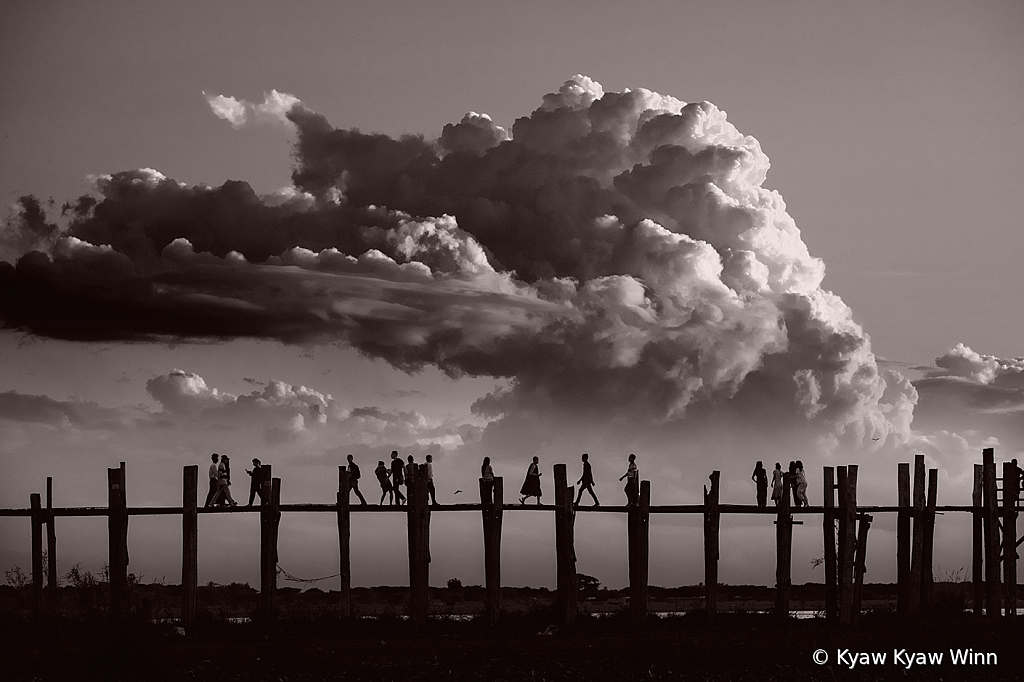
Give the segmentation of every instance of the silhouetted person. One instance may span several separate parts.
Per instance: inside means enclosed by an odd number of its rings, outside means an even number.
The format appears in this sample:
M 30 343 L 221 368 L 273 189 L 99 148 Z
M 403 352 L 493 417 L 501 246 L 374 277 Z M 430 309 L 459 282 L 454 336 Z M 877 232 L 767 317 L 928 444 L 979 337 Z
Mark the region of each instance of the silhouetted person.
M 781 468 L 781 464 L 777 462 L 772 475 L 772 493 L 771 498 L 774 502 L 776 506 L 779 506 L 784 493 L 783 487 L 784 485 L 784 476 Z
M 492 470 L 490 457 L 484 457 L 481 466 L 481 479 L 483 482 L 483 488 L 482 492 L 485 500 L 493 498 L 494 475 Z
M 380 500 L 379 505 L 383 505 L 385 497 L 389 497 L 389 504 L 394 504 L 393 487 L 389 479 L 389 473 L 384 461 L 380 460 L 375 470 L 375 474 L 379 482 L 382 491 L 382 495 Z
M 411 494 L 411 486 L 412 486 L 415 474 L 415 464 L 413 456 L 409 455 L 407 458 L 407 463 L 404 469 L 404 474 L 407 487 L 407 492 Z
M 426 466 L 427 488 L 432 505 L 437 505 L 435 488 L 433 480 L 432 455 L 428 454 L 426 457 Z
M 219 456 L 216 452 L 211 455 L 212 463 L 209 468 L 209 492 L 203 507 L 209 507 L 214 504 L 218 492 L 219 484 L 219 477 L 218 462 Z
M 231 480 L 230 475 L 230 465 L 229 456 L 223 455 L 218 467 L 219 481 L 218 493 L 215 496 L 214 504 L 219 500 L 224 506 L 238 506 L 231 496 L 230 489 Z
M 395 504 L 400 504 L 406 500 L 406 496 L 402 493 L 399 486 L 405 483 L 404 474 L 404 464 L 398 455 L 398 451 L 391 451 L 391 482 L 395 496 Z
M 261 504 L 263 503 L 262 486 L 262 466 L 259 459 L 252 459 L 253 470 L 245 470 L 250 477 L 250 487 L 249 498 L 247 506 L 252 506 L 256 496 L 259 495 Z
M 628 465 L 626 473 L 618 481 L 626 480 L 626 484 L 624 491 L 627 497 L 627 506 L 634 506 L 638 505 L 639 496 L 638 475 L 638 468 L 635 462 L 636 458 L 635 454 L 631 453 L 628 458 Z
M 599 502 L 593 489 L 594 481 L 592 472 L 592 468 L 589 462 L 589 455 L 585 452 L 582 456 L 582 463 L 583 469 L 581 477 L 577 482 L 580 486 L 577 497 L 573 506 L 579 506 L 580 500 L 585 489 L 590 494 L 594 501 L 594 506 L 599 506 Z
M 354 491 L 360 500 L 362 505 L 367 505 L 367 503 L 360 491 L 358 486 L 358 482 L 361 475 L 359 467 L 355 463 L 352 454 L 347 454 L 347 460 L 348 464 L 347 469 L 349 476 L 349 490 Z
M 768 488 L 767 474 L 763 466 L 762 461 L 757 461 L 753 472 L 751 478 L 756 484 L 757 503 L 758 507 L 766 507 L 767 497 L 767 486 Z
M 526 477 L 520 492 L 522 496 L 520 500 L 520 504 L 525 504 L 526 499 L 530 497 L 537 497 L 537 505 L 541 504 L 542 491 L 540 485 L 540 478 L 542 474 L 539 470 L 539 458 L 535 455 L 532 461 L 528 468 Z
M 798 460 L 795 463 L 796 495 L 798 502 L 797 506 L 804 507 L 808 506 L 808 500 L 806 492 L 807 488 L 807 481 L 802 461 Z
M 796 479 L 796 464 L 794 460 L 789 463 L 790 483 L 789 490 L 785 493 L 792 496 L 792 507 L 799 507 L 799 500 L 796 489 L 797 484 Z

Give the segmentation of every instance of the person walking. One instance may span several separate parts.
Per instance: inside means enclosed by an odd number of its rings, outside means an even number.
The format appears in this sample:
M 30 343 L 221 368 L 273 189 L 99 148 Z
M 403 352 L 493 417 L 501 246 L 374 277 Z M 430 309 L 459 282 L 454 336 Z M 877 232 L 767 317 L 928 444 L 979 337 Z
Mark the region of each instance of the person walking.
M 520 504 L 525 504 L 526 499 L 530 497 L 537 497 L 537 505 L 541 504 L 542 491 L 540 485 L 540 480 L 541 474 L 539 470 L 539 458 L 535 455 L 531 464 L 529 465 L 526 477 L 520 491 L 521 495 Z
M 233 500 L 230 491 L 231 478 L 230 477 L 230 459 L 228 455 L 223 455 L 218 466 L 219 480 L 219 489 L 216 497 L 226 506 L 237 506 L 237 502 Z
M 352 454 L 347 454 L 347 469 L 349 476 L 349 490 L 354 491 L 360 500 L 362 505 L 367 505 L 367 503 L 360 491 L 358 486 L 358 482 L 361 474 L 358 465 L 355 464 Z
M 808 500 L 806 492 L 807 488 L 807 481 L 802 461 L 798 459 L 795 463 L 796 495 L 798 502 L 797 506 L 804 507 L 808 507 Z
M 391 451 L 391 482 L 394 492 L 395 498 L 394 503 L 400 505 L 407 499 L 401 491 L 399 486 L 405 483 L 404 472 L 404 464 L 399 456 L 397 451 Z
M 618 481 L 626 480 L 626 484 L 624 491 L 627 497 L 627 506 L 637 506 L 639 497 L 638 476 L 638 468 L 635 462 L 636 458 L 635 454 L 631 453 L 628 458 L 628 465 L 626 473 Z
M 767 486 L 768 488 L 767 474 L 763 466 L 762 461 L 757 461 L 753 472 L 751 478 L 756 484 L 757 505 L 761 508 L 766 507 L 767 497 Z
M 204 507 L 210 507 L 216 502 L 217 494 L 219 490 L 219 475 L 218 462 L 219 456 L 216 452 L 211 455 L 212 463 L 209 468 L 209 491 L 205 502 Z
M 437 506 L 435 488 L 433 480 L 432 455 L 428 454 L 426 457 L 426 466 L 427 488 L 432 505 Z
M 379 482 L 382 491 L 382 495 L 380 500 L 379 505 L 383 505 L 385 497 L 389 497 L 389 504 L 394 504 L 393 487 L 389 479 L 389 472 L 383 460 L 380 460 L 375 470 L 375 474 Z
M 581 477 L 576 483 L 580 486 L 577 497 L 573 506 L 578 507 L 583 493 L 586 489 L 594 500 L 594 506 L 599 506 L 599 502 L 593 489 L 594 481 L 592 472 L 592 468 L 589 462 L 589 455 L 586 453 L 582 453 L 582 463 L 583 469 Z
M 781 468 L 781 464 L 777 461 L 772 477 L 772 493 L 771 498 L 778 507 L 783 496 L 783 492 L 784 477 Z
M 262 465 L 259 459 L 252 459 L 253 470 L 245 470 L 250 477 L 250 487 L 249 498 L 247 506 L 252 507 L 256 496 L 259 495 L 261 504 L 263 504 L 262 483 Z

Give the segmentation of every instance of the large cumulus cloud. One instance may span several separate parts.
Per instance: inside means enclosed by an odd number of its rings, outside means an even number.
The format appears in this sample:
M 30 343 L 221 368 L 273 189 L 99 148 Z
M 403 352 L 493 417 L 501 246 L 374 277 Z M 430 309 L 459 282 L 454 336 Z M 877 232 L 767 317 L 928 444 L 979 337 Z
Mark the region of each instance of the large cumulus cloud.
M 237 180 L 217 187 L 189 186 L 147 169 L 98 177 L 96 202 L 78 202 L 66 233 L 48 250 L 24 254 L 14 266 L 0 263 L 0 319 L 6 327 L 67 339 L 196 340 L 259 337 L 297 343 L 340 341 L 409 371 L 431 363 L 450 373 L 507 377 L 508 387 L 478 402 L 478 412 L 490 417 L 571 407 L 577 413 L 665 423 L 715 409 L 772 415 L 774 424 L 806 426 L 812 433 L 867 442 L 905 442 L 916 394 L 907 382 L 879 374 L 868 338 L 840 298 L 822 288 L 824 264 L 809 253 L 779 194 L 763 187 L 770 164 L 755 138 L 741 134 L 711 102 L 688 103 L 643 89 L 609 92 L 589 78 L 577 75 L 507 130 L 476 112 L 445 128 L 436 142 L 417 135 L 396 138 L 335 127 L 294 98 L 274 91 L 261 106 L 215 95 L 207 98 L 215 114 L 241 126 L 251 113 L 287 119 L 297 132 L 293 188 L 263 198 Z

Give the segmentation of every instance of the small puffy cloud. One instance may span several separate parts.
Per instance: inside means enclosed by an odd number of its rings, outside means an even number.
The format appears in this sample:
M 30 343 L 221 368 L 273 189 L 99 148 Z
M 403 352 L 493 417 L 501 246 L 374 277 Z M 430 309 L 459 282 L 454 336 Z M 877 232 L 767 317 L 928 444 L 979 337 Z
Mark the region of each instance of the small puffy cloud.
M 926 372 L 927 378 L 957 377 L 967 379 L 979 384 L 990 385 L 1006 388 L 1024 388 L 1024 358 L 1001 359 L 990 355 L 983 355 L 960 343 L 935 360 L 935 366 Z
M 458 124 L 445 124 L 438 142 L 440 146 L 448 152 L 466 152 L 479 156 L 491 148 L 510 138 L 507 130 L 494 124 L 490 116 L 469 111 Z
M 260 104 L 238 99 L 232 96 L 203 94 L 214 115 L 229 122 L 236 128 L 241 127 L 253 118 L 268 122 L 287 123 L 286 115 L 293 107 L 301 105 L 301 101 L 292 95 L 274 90 L 264 94 L 264 102 Z
M 936 359 L 933 367 L 924 368 L 924 377 L 914 382 L 914 386 L 921 396 L 915 414 L 914 428 L 924 433 L 947 431 L 959 433 L 974 432 L 984 437 L 997 438 L 1004 446 L 1014 451 L 1024 450 L 1024 358 L 1003 358 L 979 353 L 964 344 L 960 343 Z
M 203 93 L 212 111 L 217 117 L 228 121 L 235 127 L 239 127 L 245 123 L 246 119 L 246 104 L 233 97 L 221 95 L 207 95 Z
M 146 382 L 146 389 L 150 396 L 159 403 L 165 411 L 177 414 L 194 415 L 206 410 L 233 402 L 236 398 L 232 395 L 219 393 L 216 388 L 209 388 L 203 378 L 196 374 L 177 369 L 168 374 L 155 377 Z

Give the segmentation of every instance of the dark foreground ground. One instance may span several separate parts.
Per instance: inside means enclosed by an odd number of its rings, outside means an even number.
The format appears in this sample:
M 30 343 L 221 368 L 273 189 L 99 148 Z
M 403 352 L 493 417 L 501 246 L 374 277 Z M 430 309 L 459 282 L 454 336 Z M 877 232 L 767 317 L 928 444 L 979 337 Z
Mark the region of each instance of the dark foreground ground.
M 774 621 L 770 616 L 721 613 L 714 628 L 709 628 L 699 614 L 654 621 L 642 627 L 632 626 L 623 615 L 599 619 L 582 617 L 575 628 L 544 635 L 545 617 L 508 618 L 494 631 L 476 623 L 431 622 L 427 634 L 417 637 L 406 620 L 362 621 L 350 628 L 329 619 L 279 621 L 270 631 L 255 623 L 234 624 L 216 620 L 200 622 L 190 636 L 179 635 L 172 625 L 144 625 L 115 635 L 103 624 L 69 623 L 47 628 L 6 620 L 0 642 L 0 679 L 7 680 L 387 680 L 506 680 L 510 681 L 661 680 L 1019 680 L 1024 678 L 1024 625 L 991 623 L 966 615 L 906 628 L 890 614 L 867 614 L 857 628 L 843 631 L 813 620 Z M 996 654 L 998 663 L 953 665 L 949 648 Z M 942 653 L 942 664 L 906 664 L 915 652 Z M 884 663 L 850 665 L 851 656 L 861 652 L 887 655 Z M 823 666 L 814 662 L 814 652 L 820 648 L 828 660 Z

